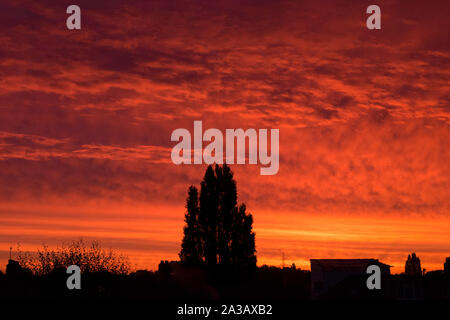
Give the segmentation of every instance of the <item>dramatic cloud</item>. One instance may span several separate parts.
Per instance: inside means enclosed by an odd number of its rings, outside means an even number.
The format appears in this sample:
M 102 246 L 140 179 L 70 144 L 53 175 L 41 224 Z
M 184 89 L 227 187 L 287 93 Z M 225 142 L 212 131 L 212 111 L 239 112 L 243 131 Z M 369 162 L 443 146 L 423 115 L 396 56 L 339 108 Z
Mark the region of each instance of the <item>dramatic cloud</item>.
M 123 216 L 133 216 L 133 206 L 144 206 L 153 224 L 162 223 L 157 237 L 140 237 L 141 246 L 133 242 L 133 234 L 141 232 L 122 223 L 91 231 L 83 224 L 72 233 L 102 239 L 128 251 L 151 251 L 148 260 L 153 264 L 164 256 L 176 258 L 183 216 L 183 205 L 188 185 L 199 183 L 206 166 L 175 166 L 170 162 L 171 132 L 178 128 L 192 129 L 193 120 L 202 120 L 204 128 L 280 128 L 280 169 L 277 176 L 261 177 L 257 166 L 234 166 L 240 200 L 245 202 L 254 215 L 260 262 L 269 261 L 287 242 L 286 237 L 279 237 L 274 248 L 267 239 L 279 233 L 257 224 L 261 220 L 276 222 L 279 211 L 295 217 L 318 216 L 352 217 L 362 215 L 373 221 L 404 218 L 422 220 L 448 218 L 450 209 L 450 122 L 448 16 L 449 1 L 378 1 L 382 11 L 382 29 L 371 31 L 365 27 L 367 2 L 329 1 L 160 1 L 77 1 L 82 11 L 82 30 L 69 32 L 66 27 L 66 4 L 56 0 L 29 2 L 5 0 L 0 5 L 0 79 L 0 204 L 18 209 L 16 219 L 0 228 L 5 246 L 23 239 L 32 244 L 69 238 L 62 232 L 68 224 L 45 224 L 40 210 L 32 218 L 43 223 L 32 224 L 21 208 L 35 205 L 58 206 L 81 206 L 80 217 L 96 224 L 97 215 L 86 210 L 101 203 L 104 209 L 118 205 L 128 208 Z M 400 246 L 390 255 L 383 242 L 366 245 L 364 236 L 348 248 L 349 252 L 398 260 L 410 250 L 443 252 L 449 249 L 436 242 L 437 249 L 408 234 L 408 246 Z M 164 212 L 175 218 L 166 223 L 151 210 L 156 206 L 166 206 Z M 291 254 L 303 263 L 311 256 L 308 250 Z M 165 240 L 162 225 L 172 230 L 174 236 Z M 313 247 L 325 256 L 334 256 L 315 243 Z M 348 218 L 349 228 L 355 230 L 361 225 Z M 24 230 L 33 230 L 34 238 L 25 238 Z M 331 247 L 340 252 L 338 238 Z M 302 238 L 304 245 L 317 239 Z M 158 250 L 149 249 L 151 238 Z M 122 227 L 127 237 L 117 237 Z

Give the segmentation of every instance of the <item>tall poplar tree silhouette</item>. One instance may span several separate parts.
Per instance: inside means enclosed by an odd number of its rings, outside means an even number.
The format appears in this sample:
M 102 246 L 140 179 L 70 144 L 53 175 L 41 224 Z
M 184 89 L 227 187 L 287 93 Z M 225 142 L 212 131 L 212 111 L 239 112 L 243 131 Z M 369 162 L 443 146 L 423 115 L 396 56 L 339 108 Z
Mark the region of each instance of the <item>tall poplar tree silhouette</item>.
M 199 220 L 202 232 L 202 237 L 204 244 L 204 260 L 207 266 L 211 267 L 217 264 L 217 234 L 218 230 L 217 228 L 218 206 L 218 192 L 217 179 L 211 166 L 208 166 L 201 184 L 200 197 L 200 211 Z
M 203 258 L 203 243 L 201 235 L 200 225 L 198 220 L 199 216 L 199 208 L 198 191 L 196 187 L 190 186 L 188 190 L 188 196 L 186 202 L 186 207 L 187 211 L 185 215 L 185 220 L 186 224 L 184 228 L 184 237 L 182 243 L 182 248 L 180 254 L 179 254 L 181 261 L 189 265 L 198 265 L 202 264 Z
M 200 195 L 195 187 L 190 186 L 186 206 L 188 211 L 185 218 L 186 223 L 180 256 L 181 261 L 190 264 L 204 263 L 207 267 L 213 267 L 217 265 L 226 266 L 232 266 L 236 268 L 256 266 L 255 245 L 255 235 L 252 229 L 253 220 L 252 215 L 247 213 L 245 203 L 237 207 L 237 188 L 231 169 L 226 165 L 221 166 L 217 165 L 214 170 L 212 166 L 208 166 L 201 184 Z
M 224 167 L 216 166 L 215 171 L 218 184 L 218 196 L 219 200 L 218 207 L 218 255 L 219 259 L 218 263 L 224 265 L 229 265 L 231 262 L 231 246 L 233 222 L 233 214 L 237 205 L 237 192 L 236 183 L 233 178 L 233 174 L 228 166 L 224 165 Z

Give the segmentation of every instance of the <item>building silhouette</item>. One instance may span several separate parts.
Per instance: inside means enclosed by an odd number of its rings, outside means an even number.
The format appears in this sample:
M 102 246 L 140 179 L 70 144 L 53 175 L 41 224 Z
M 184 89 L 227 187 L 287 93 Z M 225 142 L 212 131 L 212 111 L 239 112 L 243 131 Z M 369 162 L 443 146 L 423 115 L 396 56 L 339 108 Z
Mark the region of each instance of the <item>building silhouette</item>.
M 446 261 L 444 264 L 444 272 L 445 274 L 449 274 L 450 276 L 450 257 L 448 257 L 447 256 Z
M 380 268 L 382 276 L 390 275 L 390 266 L 386 264 L 379 262 L 378 259 L 311 259 L 311 298 L 317 298 L 325 296 L 329 291 L 351 278 L 355 279 L 358 287 L 354 289 L 361 291 L 367 289 L 365 281 L 359 281 L 367 278 L 367 267 L 370 265 L 378 265 Z
M 6 268 L 6 275 L 9 277 L 14 277 L 22 275 L 25 271 L 25 269 L 20 266 L 19 262 L 11 259 L 9 259 Z

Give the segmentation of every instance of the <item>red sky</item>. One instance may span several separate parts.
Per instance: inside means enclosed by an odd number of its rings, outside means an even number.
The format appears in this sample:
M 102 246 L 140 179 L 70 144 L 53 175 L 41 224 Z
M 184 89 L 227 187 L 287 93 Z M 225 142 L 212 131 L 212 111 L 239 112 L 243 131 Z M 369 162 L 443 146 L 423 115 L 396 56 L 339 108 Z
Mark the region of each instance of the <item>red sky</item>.
M 275 176 L 259 176 L 259 165 L 232 166 L 238 185 L 239 199 L 254 214 L 258 263 L 280 265 L 283 250 L 287 262 L 308 268 L 310 258 L 377 258 L 394 266 L 394 272 L 401 272 L 408 252 L 416 251 L 426 269 L 442 268 L 445 257 L 450 255 L 450 163 L 449 42 L 448 1 L 380 1 L 383 29 L 372 31 L 365 27 L 367 1 L 184 1 L 77 1 L 82 13 L 82 30 L 68 31 L 65 24 L 67 3 L 56 1 L 4 1 L 0 5 L 0 268 L 4 268 L 10 245 L 32 250 L 44 243 L 53 246 L 73 238 L 97 239 L 129 255 L 139 268 L 155 269 L 160 259 L 176 259 L 182 235 L 185 196 L 190 183 L 198 185 L 206 167 L 202 165 L 175 166 L 170 160 L 171 132 L 179 127 L 192 130 L 193 120 L 203 120 L 203 128 L 280 128 L 280 172 Z

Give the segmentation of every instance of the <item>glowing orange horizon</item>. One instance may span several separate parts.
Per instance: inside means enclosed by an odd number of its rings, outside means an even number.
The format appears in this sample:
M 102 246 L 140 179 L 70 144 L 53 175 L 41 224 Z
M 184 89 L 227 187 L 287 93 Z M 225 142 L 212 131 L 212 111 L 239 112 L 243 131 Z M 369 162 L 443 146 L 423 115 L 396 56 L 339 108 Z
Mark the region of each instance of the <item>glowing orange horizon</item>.
M 309 269 L 309 259 L 328 258 L 376 258 L 392 266 L 392 273 L 403 273 L 405 258 L 412 252 L 416 252 L 422 261 L 422 267 L 428 270 L 442 269 L 445 258 L 450 250 L 450 235 L 449 218 L 440 216 L 430 217 L 425 224 L 419 215 L 412 215 L 407 218 L 400 216 L 384 216 L 374 218 L 366 215 L 356 216 L 314 214 L 308 213 L 276 213 L 276 219 L 272 219 L 270 214 L 261 210 L 254 210 L 254 230 L 256 234 L 258 265 L 282 266 L 282 255 L 284 254 L 286 267 L 293 263 L 303 269 Z M 7 249 L 11 244 L 15 250 L 18 243 L 23 251 L 34 251 L 43 244 L 54 247 L 66 242 L 82 238 L 88 241 L 99 240 L 105 247 L 114 249 L 129 256 L 133 269 L 156 269 L 160 260 L 178 260 L 183 225 L 184 211 L 183 206 L 169 207 L 139 207 L 135 208 L 114 206 L 110 207 L 74 207 L 66 211 L 46 206 L 38 206 L 26 209 L 28 213 L 45 213 L 50 216 L 32 220 L 16 218 L 14 214 L 23 209 L 21 205 L 1 207 L 2 240 L 0 244 L 4 249 L 1 265 L 5 266 Z

